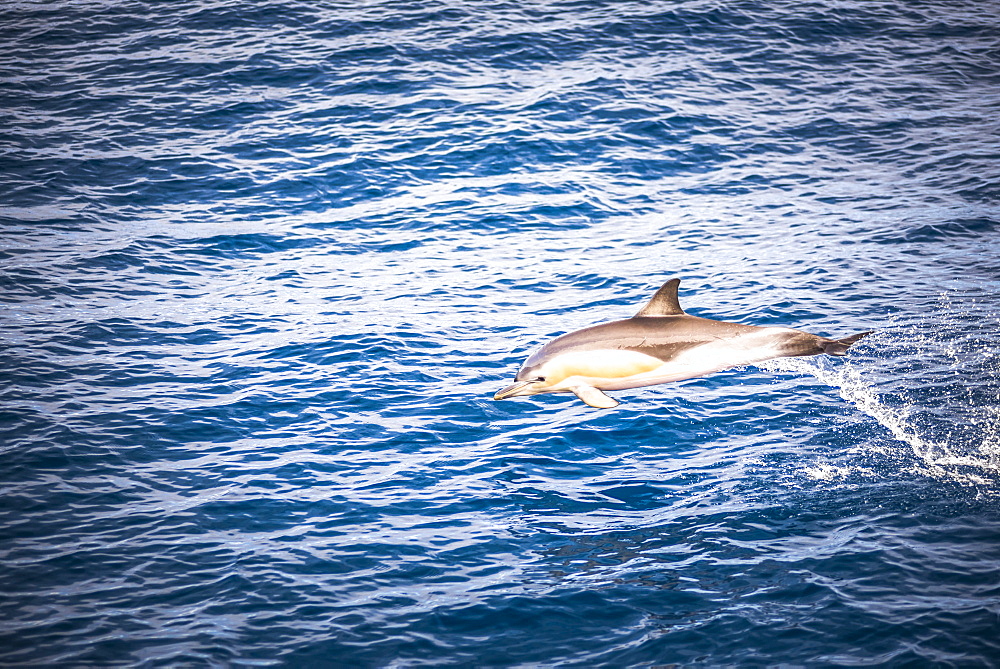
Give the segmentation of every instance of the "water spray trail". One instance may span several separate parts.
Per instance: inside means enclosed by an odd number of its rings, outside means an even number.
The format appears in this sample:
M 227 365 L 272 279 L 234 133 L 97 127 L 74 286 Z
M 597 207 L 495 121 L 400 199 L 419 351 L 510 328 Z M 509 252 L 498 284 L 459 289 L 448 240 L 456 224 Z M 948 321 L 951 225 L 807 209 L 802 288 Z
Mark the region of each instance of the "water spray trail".
M 922 433 L 911 417 L 918 406 L 911 402 L 905 402 L 899 407 L 886 404 L 877 388 L 877 377 L 851 361 L 843 361 L 835 369 L 813 360 L 787 358 L 771 361 L 760 366 L 771 371 L 795 372 L 809 374 L 825 384 L 837 389 L 842 398 L 889 430 L 894 438 L 908 445 L 920 462 L 919 473 L 938 477 L 945 477 L 976 484 L 990 484 L 991 480 L 970 471 L 957 472 L 955 466 L 1000 471 L 996 445 L 1000 427 L 1000 413 L 991 410 L 992 421 L 976 421 L 977 426 L 983 423 L 982 441 L 971 452 L 961 453 L 957 448 L 961 445 L 953 442 L 953 435 L 946 432 L 943 438 L 932 438 Z

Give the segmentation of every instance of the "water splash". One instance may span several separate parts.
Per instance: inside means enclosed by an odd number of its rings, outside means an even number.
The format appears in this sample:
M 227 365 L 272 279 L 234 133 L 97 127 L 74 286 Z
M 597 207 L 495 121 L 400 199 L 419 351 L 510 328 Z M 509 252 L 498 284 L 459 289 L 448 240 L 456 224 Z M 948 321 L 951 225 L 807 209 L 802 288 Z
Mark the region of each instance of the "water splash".
M 979 485 L 1000 485 L 1000 404 L 982 402 L 994 396 L 992 392 L 973 394 L 960 382 L 950 385 L 940 380 L 950 372 L 952 376 L 962 373 L 966 350 L 952 342 L 944 345 L 940 338 L 912 332 L 900 337 L 898 332 L 887 330 L 874 335 L 865 344 L 885 350 L 899 347 L 899 342 L 906 342 L 908 355 L 894 358 L 904 370 L 887 366 L 884 359 L 877 361 L 863 358 L 831 361 L 814 358 L 788 358 L 769 361 L 760 365 L 765 370 L 809 374 L 828 386 L 837 388 L 842 398 L 887 429 L 896 440 L 907 445 L 916 459 L 915 468 L 917 473 Z M 841 477 L 851 468 L 830 466 L 814 467 L 809 474 L 815 478 L 827 479 Z M 894 455 L 894 448 L 871 443 L 868 450 Z M 921 362 L 920 377 L 905 373 L 914 371 L 914 361 Z M 904 373 L 910 382 L 907 387 L 900 387 L 899 378 Z M 914 379 L 923 380 L 923 385 L 913 383 Z

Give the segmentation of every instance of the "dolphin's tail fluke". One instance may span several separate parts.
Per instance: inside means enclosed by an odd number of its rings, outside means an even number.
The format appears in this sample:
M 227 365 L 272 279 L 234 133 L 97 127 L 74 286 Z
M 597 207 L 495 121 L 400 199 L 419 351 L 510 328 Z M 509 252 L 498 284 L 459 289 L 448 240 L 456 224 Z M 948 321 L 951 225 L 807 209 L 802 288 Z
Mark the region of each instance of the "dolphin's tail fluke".
M 850 346 L 859 340 L 872 333 L 872 331 L 867 331 L 837 340 L 828 340 L 823 343 L 823 349 L 826 354 L 837 356 L 841 356 L 845 355 Z

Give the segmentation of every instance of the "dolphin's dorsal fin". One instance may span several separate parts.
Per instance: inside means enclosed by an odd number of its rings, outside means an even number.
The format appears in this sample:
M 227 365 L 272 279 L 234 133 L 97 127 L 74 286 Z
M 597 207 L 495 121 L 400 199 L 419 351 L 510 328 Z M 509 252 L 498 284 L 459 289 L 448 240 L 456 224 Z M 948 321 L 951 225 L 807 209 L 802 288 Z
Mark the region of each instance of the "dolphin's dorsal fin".
M 634 317 L 647 317 L 681 315 L 685 313 L 680 307 L 677 293 L 680 279 L 674 278 L 663 284 L 650 300 Z

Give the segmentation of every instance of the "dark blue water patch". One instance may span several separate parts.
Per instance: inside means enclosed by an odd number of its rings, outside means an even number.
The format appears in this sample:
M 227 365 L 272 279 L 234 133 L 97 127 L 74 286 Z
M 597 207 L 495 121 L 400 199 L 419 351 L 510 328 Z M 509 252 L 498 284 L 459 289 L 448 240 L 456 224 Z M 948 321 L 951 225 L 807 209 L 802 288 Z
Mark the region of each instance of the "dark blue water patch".
M 65 345 L 76 350 L 93 352 L 104 347 L 121 347 L 132 348 L 181 345 L 190 345 L 201 346 L 217 341 L 222 334 L 207 324 L 196 326 L 167 320 L 150 323 L 141 323 L 121 318 L 111 318 L 95 322 L 78 324 L 68 328 L 67 334 L 52 339 L 54 343 Z
M 234 176 L 226 168 L 186 157 L 161 157 L 154 159 L 127 156 L 115 151 L 118 155 L 83 158 L 35 158 L 19 161 L 17 172 L 19 178 L 35 182 L 33 187 L 19 189 L 9 195 L 11 206 L 29 207 L 79 193 L 82 188 L 91 192 L 83 198 L 76 196 L 75 200 L 92 201 L 98 198 L 106 202 L 136 206 L 159 205 L 188 202 L 194 196 L 190 188 L 196 183 L 201 183 L 201 196 L 209 200 L 221 193 L 232 192 L 255 187 L 254 180 L 244 176 Z
M 240 100 L 227 103 L 207 109 L 199 110 L 178 120 L 187 128 L 192 128 L 200 130 L 224 129 L 252 122 L 256 119 L 272 112 L 278 111 L 286 108 L 288 104 L 278 100 L 258 99 L 260 100 Z M 248 79 L 253 79 L 252 73 L 247 73 Z
M 984 236 L 990 236 L 996 231 L 998 224 L 994 219 L 986 218 L 977 219 L 961 219 L 927 224 L 905 230 L 901 234 L 897 232 L 875 234 L 870 237 L 871 242 L 882 244 L 898 244 L 902 242 L 925 243 L 935 244 L 954 238 L 978 239 Z
M 534 202 L 523 203 L 521 212 L 491 213 L 492 209 L 484 207 L 475 200 L 462 197 L 435 208 L 404 208 L 359 219 L 355 218 L 298 224 L 299 228 L 321 230 L 354 229 L 359 226 L 371 229 L 401 230 L 431 233 L 460 229 L 485 229 L 496 233 L 551 229 L 562 230 L 584 229 L 594 221 L 608 218 L 612 215 L 604 205 L 581 198 L 580 202 L 564 205 L 545 205 Z M 377 242 L 342 246 L 345 252 L 358 252 L 387 250 L 403 250 L 422 245 L 422 241 L 415 239 L 407 242 Z M 457 211 L 467 204 L 471 212 Z
M 230 260 L 245 258 L 255 258 L 264 255 L 292 250 L 303 250 L 321 246 L 322 240 L 303 237 L 293 238 L 282 236 L 256 233 L 258 234 L 217 235 L 213 237 L 186 240 L 171 252 L 178 255 L 201 255 Z
M 659 620 L 662 632 L 673 636 L 680 649 L 698 646 L 723 627 L 735 627 L 750 633 L 751 644 L 762 643 L 762 638 L 742 621 L 748 616 L 774 622 L 807 618 L 818 606 L 832 624 L 808 626 L 803 635 L 812 640 L 837 646 L 836 634 L 830 635 L 851 609 L 837 605 L 831 582 L 815 575 L 813 570 L 824 571 L 824 561 L 798 562 L 798 569 L 790 572 L 780 560 L 764 561 L 754 564 L 706 566 L 688 571 L 689 576 L 683 580 L 664 575 L 663 569 L 643 569 L 637 565 L 616 585 L 608 584 L 603 591 L 616 604 L 602 614 L 604 634 L 595 639 L 577 639 L 572 652 L 597 653 L 618 635 L 628 635 L 644 617 Z M 585 603 L 569 598 L 573 605 L 563 607 L 557 590 L 545 598 L 526 596 L 489 600 L 475 606 L 442 606 L 431 615 L 413 614 L 406 627 L 437 621 L 434 638 L 448 640 L 449 655 L 470 651 L 477 640 L 480 654 L 484 645 L 498 644 L 499 648 L 490 650 L 491 656 L 510 647 L 510 637 L 519 638 L 526 626 L 516 622 L 526 615 L 559 622 L 561 609 L 571 618 L 581 614 L 577 627 L 587 618 Z M 621 540 L 632 541 L 631 533 L 624 532 L 606 537 L 579 536 L 575 542 L 566 542 L 562 533 L 552 535 L 558 541 L 545 552 L 553 563 L 552 578 L 614 564 L 616 559 L 625 564 L 643 548 L 622 546 Z M 729 516 L 718 516 L 716 523 L 708 516 L 700 527 L 694 527 L 695 537 L 730 525 Z M 767 540 L 754 527 L 762 523 L 749 516 L 745 541 Z M 876 614 L 860 613 L 870 623 L 883 630 L 887 627 Z M 720 605 L 729 606 L 731 613 L 713 617 L 709 612 Z M 642 659 L 649 662 L 665 649 L 653 646 Z M 536 633 L 555 635 L 554 630 L 546 630 L 535 622 Z M 721 551 L 731 550 L 733 546 L 722 541 L 715 546 Z M 407 653 L 419 653 L 406 644 L 396 645 Z M 762 590 L 772 593 L 766 598 L 757 597 L 754 593 Z M 370 651 L 382 643 L 364 645 Z M 696 639 L 686 637 L 694 631 Z M 497 617 L 498 609 L 506 614 Z M 804 518 L 801 527 L 810 522 Z M 366 627 L 355 627 L 359 633 Z

